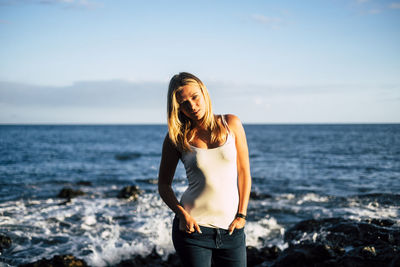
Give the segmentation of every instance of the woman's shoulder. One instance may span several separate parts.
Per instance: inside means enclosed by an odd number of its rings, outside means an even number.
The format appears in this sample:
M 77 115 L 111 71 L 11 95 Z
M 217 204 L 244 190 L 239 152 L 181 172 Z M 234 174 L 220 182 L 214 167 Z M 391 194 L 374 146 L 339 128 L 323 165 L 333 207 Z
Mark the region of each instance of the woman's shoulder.
M 181 155 L 181 151 L 179 150 L 177 146 L 171 139 L 169 135 L 169 132 L 167 132 L 164 139 L 163 146 L 166 151 L 175 153 L 180 156 Z
M 233 114 L 225 114 L 221 116 L 223 116 L 231 132 L 235 137 L 239 131 L 240 132 L 243 128 L 242 124 L 238 116 L 237 116 Z
M 233 114 L 224 114 L 223 116 L 227 123 L 230 128 L 234 128 L 241 127 L 242 125 L 241 121 L 240 121 L 239 117 Z

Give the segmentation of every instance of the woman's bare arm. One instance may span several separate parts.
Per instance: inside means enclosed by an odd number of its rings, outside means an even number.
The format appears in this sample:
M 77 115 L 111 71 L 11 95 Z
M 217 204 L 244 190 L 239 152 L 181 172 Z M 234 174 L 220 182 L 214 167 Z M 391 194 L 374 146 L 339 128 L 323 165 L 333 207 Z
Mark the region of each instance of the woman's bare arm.
M 172 182 L 176 169 L 180 156 L 179 152 L 176 148 L 171 142 L 167 134 L 166 136 L 163 145 L 161 161 L 159 170 L 158 185 L 158 190 L 160 195 L 163 200 L 167 205 L 180 219 L 180 229 L 183 231 L 192 232 L 195 230 L 201 232 L 199 227 L 195 221 L 184 209 L 180 204 L 177 199 L 172 189 Z
M 235 143 L 237 151 L 237 158 L 238 180 L 239 200 L 238 213 L 247 215 L 247 207 L 248 205 L 251 187 L 251 179 L 249 157 L 248 147 L 245 132 L 242 124 L 240 120 L 237 116 L 229 114 L 231 115 L 227 115 L 227 121 L 230 128 L 233 132 L 235 136 Z M 237 218 L 230 224 L 229 231 L 232 232 L 236 228 L 242 228 L 245 224 L 245 220 L 242 218 Z

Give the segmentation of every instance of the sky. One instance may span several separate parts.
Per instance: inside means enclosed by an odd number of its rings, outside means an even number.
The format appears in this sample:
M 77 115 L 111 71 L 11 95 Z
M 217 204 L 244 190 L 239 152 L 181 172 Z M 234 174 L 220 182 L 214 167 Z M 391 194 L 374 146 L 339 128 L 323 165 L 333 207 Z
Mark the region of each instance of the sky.
M 122 0 L 0 0 L 0 124 L 103 124 L 166 123 L 166 94 L 169 80 L 174 74 L 184 71 L 193 73 L 204 82 L 210 93 L 215 114 L 233 113 L 246 123 L 400 123 L 400 0 L 311 0 L 305 1 L 267 0 L 231 1 Z

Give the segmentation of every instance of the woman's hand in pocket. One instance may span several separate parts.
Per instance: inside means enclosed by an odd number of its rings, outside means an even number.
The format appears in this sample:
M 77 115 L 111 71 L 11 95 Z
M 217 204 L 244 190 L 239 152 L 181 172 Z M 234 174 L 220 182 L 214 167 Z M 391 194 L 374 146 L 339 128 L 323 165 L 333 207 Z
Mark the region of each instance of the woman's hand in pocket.
M 189 215 L 186 215 L 179 218 L 179 230 L 183 231 L 190 234 L 196 231 L 201 234 L 201 231 L 199 226 L 193 217 Z
M 244 227 L 246 222 L 246 220 L 242 218 L 238 217 L 233 220 L 233 221 L 230 225 L 228 229 L 229 230 L 229 234 L 231 235 L 235 229 L 240 229 Z

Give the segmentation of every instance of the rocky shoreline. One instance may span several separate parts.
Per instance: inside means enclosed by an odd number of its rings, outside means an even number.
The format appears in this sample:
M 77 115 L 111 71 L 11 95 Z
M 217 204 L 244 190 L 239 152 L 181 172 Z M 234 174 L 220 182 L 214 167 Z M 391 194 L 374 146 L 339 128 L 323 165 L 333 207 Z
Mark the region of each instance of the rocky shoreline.
M 305 266 L 328 266 L 332 267 L 347 266 L 362 266 L 391 267 L 400 266 L 400 227 L 394 221 L 374 219 L 360 221 L 338 218 L 330 218 L 316 220 L 312 219 L 299 222 L 285 233 L 284 239 L 289 245 L 283 252 L 277 247 L 266 247 L 259 249 L 252 247 L 247 247 L 248 263 L 249 267 L 255 266 L 280 267 L 294 266 L 298 267 Z M 128 260 L 122 261 L 114 266 L 121 267 L 146 266 L 180 266 L 178 257 L 173 253 L 165 260 L 154 250 L 150 254 L 144 257 L 139 255 L 135 256 Z M 71 255 L 58 255 L 50 259 L 43 259 L 36 262 L 19 265 L 23 267 L 31 267 L 70 266 L 82 267 L 89 266 L 86 262 Z M 1 247 L 6 250 L 9 245 L 7 240 L 7 245 Z

